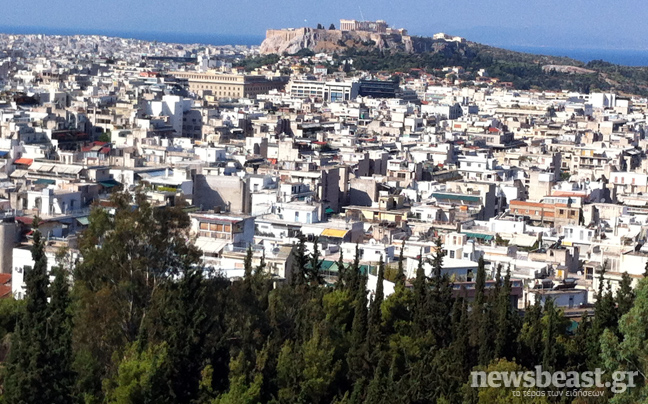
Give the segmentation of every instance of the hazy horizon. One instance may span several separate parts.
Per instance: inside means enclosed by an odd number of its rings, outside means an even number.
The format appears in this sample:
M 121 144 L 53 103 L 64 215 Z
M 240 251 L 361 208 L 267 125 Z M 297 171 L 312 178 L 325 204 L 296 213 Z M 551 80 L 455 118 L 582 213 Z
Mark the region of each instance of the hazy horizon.
M 258 0 L 243 0 L 236 2 L 210 2 L 202 0 L 187 0 L 180 2 L 165 0 L 131 2 L 126 0 L 107 0 L 91 10 L 87 2 L 80 0 L 34 0 L 14 7 L 6 7 L 0 17 L 0 27 L 37 27 L 86 31 L 99 30 L 171 33 L 198 35 L 264 35 L 265 29 L 323 25 L 327 28 L 332 22 L 338 27 L 340 18 L 373 20 L 384 19 L 392 26 L 406 28 L 411 34 L 425 36 L 440 32 L 464 36 L 474 41 L 495 45 L 569 47 L 604 49 L 619 49 L 648 50 L 648 28 L 645 23 L 648 18 L 648 8 L 640 0 L 620 0 L 616 2 L 573 0 L 567 3 L 557 0 L 519 2 L 515 0 L 496 0 L 480 3 L 467 0 L 448 2 L 415 1 L 403 0 L 395 10 L 392 2 L 381 0 L 331 0 L 324 6 L 311 0 L 286 0 L 272 5 Z

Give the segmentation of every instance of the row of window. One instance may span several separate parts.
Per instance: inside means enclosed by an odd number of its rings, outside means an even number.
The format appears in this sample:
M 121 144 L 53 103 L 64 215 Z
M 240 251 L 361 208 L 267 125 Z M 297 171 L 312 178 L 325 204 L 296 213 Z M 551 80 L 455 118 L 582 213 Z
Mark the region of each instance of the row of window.
M 218 77 L 202 75 L 188 75 L 183 78 L 201 80 L 211 80 L 232 81 L 239 81 L 239 77 L 235 77 L 219 76 Z
M 200 222 L 200 229 L 203 230 L 208 230 L 222 232 L 230 232 L 231 230 L 231 225 L 229 224 L 219 224 L 202 222 L 201 224 Z
M 227 233 L 222 233 L 205 231 L 201 231 L 198 233 L 199 237 L 205 237 L 209 238 L 222 239 L 229 240 L 231 239 L 231 235 Z

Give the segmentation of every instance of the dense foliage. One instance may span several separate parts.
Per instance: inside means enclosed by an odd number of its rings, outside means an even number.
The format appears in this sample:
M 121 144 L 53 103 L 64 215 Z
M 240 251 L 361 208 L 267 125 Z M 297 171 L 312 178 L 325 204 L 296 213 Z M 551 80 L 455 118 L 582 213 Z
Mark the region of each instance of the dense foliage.
M 382 52 L 378 50 L 366 51 L 356 51 L 350 50 L 343 56 L 353 58 L 356 70 L 402 72 L 407 72 L 411 69 L 423 69 L 442 78 L 446 73 L 438 70 L 447 66 L 463 67 L 466 71 L 462 78 L 475 80 L 477 71 L 484 68 L 490 76 L 505 82 L 512 82 L 515 88 L 523 90 L 533 89 L 554 90 L 566 90 L 587 93 L 595 91 L 623 90 L 616 85 L 612 86 L 602 73 L 578 74 L 563 73 L 552 70 L 546 71 L 542 68 L 544 64 L 542 59 L 529 59 L 526 54 L 515 52 L 491 52 L 490 48 L 478 48 L 473 52 L 454 52 L 449 54 L 429 52 L 421 53 L 400 53 Z M 625 89 L 633 89 L 638 94 L 642 94 L 647 90 L 634 86 Z M 628 72 L 636 68 L 627 67 Z M 574 65 L 583 65 L 577 61 Z
M 475 389 L 468 386 L 471 369 L 524 370 L 538 365 L 554 370 L 633 369 L 647 372 L 648 281 L 642 280 L 635 294 L 626 275 L 616 295 L 601 283 L 595 318 L 583 317 L 576 331 L 570 331 L 570 322 L 551 301 L 530 306 L 522 317 L 510 302 L 511 276 L 498 267 L 493 282 L 488 282 L 484 260 L 480 260 L 475 278 L 474 299 L 455 298 L 454 288 L 444 271 L 442 247 L 439 239 L 431 260 L 419 262 L 415 278 L 406 282 L 402 254 L 391 276 L 396 282 L 395 291 L 386 298 L 382 283 L 386 271 L 383 261 L 377 264 L 375 294 L 367 294 L 368 275 L 361 271 L 359 259 L 342 265 L 339 282 L 325 287 L 318 271 L 322 264 L 317 250 L 308 253 L 303 237 L 294 249 L 292 282 L 276 289 L 264 271 L 265 261 L 253 268 L 251 249 L 245 257 L 245 278 L 231 282 L 199 266 L 199 252 L 188 240 L 188 218 L 180 208 L 153 208 L 143 197 L 124 194 L 118 194 L 112 210 L 95 209 L 80 245 L 84 260 L 74 268 L 72 289 L 60 269 L 50 285 L 42 239 L 37 230 L 34 234 L 34 268 L 27 269 L 25 304 L 1 304 L 0 323 L 11 336 L 11 352 L 5 365 L 3 402 L 10 403 L 421 403 L 512 403 L 510 391 L 503 389 Z M 639 402 L 648 392 L 642 380 L 637 387 L 613 398 L 617 402 Z M 530 402 L 550 402 L 551 398 L 543 397 Z M 15 328 L 8 325 L 9 319 L 18 319 Z M 429 277 L 424 270 L 426 263 L 432 269 Z

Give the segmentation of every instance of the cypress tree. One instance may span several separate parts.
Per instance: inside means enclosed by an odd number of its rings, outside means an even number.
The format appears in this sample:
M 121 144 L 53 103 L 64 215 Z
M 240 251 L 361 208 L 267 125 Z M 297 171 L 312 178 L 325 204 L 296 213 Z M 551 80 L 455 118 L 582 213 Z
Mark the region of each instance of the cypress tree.
M 72 369 L 72 319 L 69 310 L 70 302 L 69 287 L 66 270 L 58 267 L 55 271 L 55 278 L 50 289 L 51 299 L 49 305 L 49 361 L 52 372 L 50 377 L 53 383 L 54 399 L 53 403 L 65 404 L 72 402 L 72 391 L 75 381 Z
M 318 243 L 318 239 L 315 237 L 313 251 L 309 258 L 310 264 L 309 268 L 307 272 L 307 279 L 308 283 L 312 286 L 317 286 L 323 284 L 324 282 L 321 272 L 322 261 L 320 259 L 320 255 Z
M 32 257 L 34 264 L 33 268 L 24 267 L 26 288 L 25 309 L 12 337 L 12 345 L 7 366 L 7 376 L 5 382 L 5 399 L 7 403 L 30 403 L 58 402 L 51 377 L 52 371 L 49 352 L 48 289 L 49 280 L 47 272 L 47 261 L 44 249 L 44 242 L 40 232 L 36 229 L 33 234 Z M 39 219 L 35 218 L 33 223 L 37 223 Z
M 303 234 L 299 234 L 298 239 L 298 243 L 296 247 L 293 251 L 293 261 L 291 278 L 293 286 L 302 285 L 306 282 L 306 278 L 305 274 L 306 268 L 309 258 L 306 252 L 306 238 Z
M 396 286 L 399 287 L 404 287 L 405 285 L 406 277 L 404 271 L 404 258 L 405 242 L 403 241 L 400 251 L 399 255 L 398 264 L 398 271 L 396 277 Z
M 352 383 L 355 382 L 364 376 L 366 368 L 366 362 L 367 347 L 366 340 L 368 324 L 368 320 L 366 284 L 366 280 L 365 276 L 359 276 L 359 286 L 356 291 L 355 306 L 350 338 L 350 348 L 347 357 L 347 361 L 349 372 L 349 379 Z
M 626 271 L 624 272 L 620 283 L 617 292 L 616 298 L 618 311 L 617 314 L 619 318 L 629 312 L 632 307 L 634 303 L 635 297 L 635 293 L 632 287 L 632 280 Z
M 428 298 L 428 306 L 426 311 L 430 317 L 430 327 L 435 335 L 436 341 L 439 346 L 446 346 L 451 343 L 452 335 L 452 330 L 446 325 L 452 322 L 453 299 L 452 288 L 448 275 L 442 273 L 444 252 L 443 252 L 441 239 L 439 236 L 435 243 L 435 250 L 432 261 L 432 265 L 434 277 L 433 282 L 433 287 Z
M 369 315 L 368 334 L 367 340 L 369 345 L 374 349 L 381 340 L 381 331 L 382 315 L 381 308 L 384 298 L 383 284 L 385 267 L 383 259 L 381 254 L 378 269 L 376 291 L 370 305 Z
M 416 277 L 413 283 L 414 307 L 413 319 L 416 327 L 418 327 L 418 332 L 428 329 L 425 323 L 427 299 L 427 281 L 424 270 L 423 261 L 423 252 L 421 248 L 419 255 L 418 265 L 417 266 Z
M 355 256 L 353 262 L 349 271 L 347 271 L 347 277 L 348 289 L 353 293 L 357 292 L 360 287 L 361 280 L 360 267 L 360 255 L 359 244 L 356 243 L 355 252 Z
M 478 261 L 478 268 L 475 283 L 475 304 L 478 309 L 484 302 L 484 296 L 486 276 L 485 267 L 485 262 L 482 254 Z
M 170 395 L 178 402 L 190 402 L 198 398 L 201 374 L 206 358 L 207 353 L 204 349 L 205 343 L 214 324 L 214 318 L 207 313 L 207 294 L 205 282 L 201 268 L 187 270 L 179 282 L 170 282 L 166 287 L 168 291 L 164 309 L 165 325 L 162 336 L 167 345 L 167 357 L 164 365 L 168 392 L 159 392 L 160 398 Z
M 521 360 L 524 367 L 531 368 L 537 365 L 542 359 L 543 344 L 542 335 L 543 330 L 542 321 L 542 307 L 539 299 L 536 299 L 534 305 L 528 307 L 525 311 L 524 320 L 521 332 L 518 336 L 519 346 L 519 352 L 518 356 Z
M 486 366 L 490 363 L 494 356 L 493 341 L 493 312 L 492 305 L 488 303 L 483 306 L 481 315 L 479 319 L 478 346 L 479 346 L 478 353 L 478 361 L 479 365 Z
M 473 302 L 473 306 L 471 314 L 471 345 L 474 347 L 478 347 L 482 344 L 488 343 L 481 338 L 484 338 L 483 332 L 484 324 L 483 319 L 485 307 L 485 280 L 486 276 L 485 269 L 485 263 L 482 255 L 478 262 L 478 267 L 475 282 L 475 299 Z
M 244 279 L 249 282 L 250 282 L 253 274 L 253 268 L 252 264 L 253 252 L 252 247 L 253 246 L 249 245 L 246 251 L 246 254 L 244 258 Z
M 545 302 L 545 309 L 546 325 L 543 334 L 544 345 L 543 349 L 542 364 L 543 369 L 550 371 L 554 369 L 557 363 L 557 343 L 556 339 L 558 336 L 558 314 L 554 306 L 552 299 L 547 298 Z
M 344 284 L 346 269 L 343 256 L 343 251 L 340 247 L 340 251 L 339 256 L 337 263 L 338 273 L 338 279 L 335 285 L 336 289 L 344 289 Z
M 495 347 L 494 358 L 505 358 L 512 360 L 516 351 L 514 346 L 515 342 L 514 337 L 516 333 L 517 329 L 515 309 L 511 307 L 511 301 L 510 296 L 512 288 L 510 280 L 510 267 L 507 272 L 502 285 L 497 296 L 496 308 L 497 314 L 497 322 L 496 326 L 497 332 L 495 340 Z

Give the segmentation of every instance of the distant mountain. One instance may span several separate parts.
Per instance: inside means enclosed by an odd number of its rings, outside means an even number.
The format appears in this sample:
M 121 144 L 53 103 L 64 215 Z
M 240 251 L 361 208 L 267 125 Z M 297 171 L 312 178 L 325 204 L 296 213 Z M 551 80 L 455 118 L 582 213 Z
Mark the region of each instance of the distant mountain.
M 541 55 L 512 51 L 467 41 L 462 38 L 437 35 L 433 38 L 394 34 L 382 34 L 359 31 L 347 31 L 306 28 L 268 30 L 260 49 L 263 54 L 295 54 L 306 49 L 316 52 L 324 52 L 337 55 L 341 58 L 353 58 L 355 69 L 374 71 L 408 71 L 415 68 L 438 73 L 439 68 L 447 66 L 464 67 L 466 79 L 474 78 L 479 70 L 484 69 L 489 76 L 505 82 L 511 82 L 516 89 L 565 90 L 583 92 L 611 91 L 626 95 L 648 96 L 648 67 L 621 66 L 601 61 L 592 61 L 586 64 L 572 58 Z

